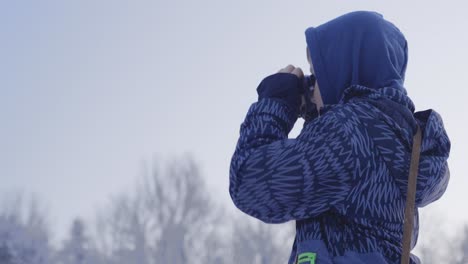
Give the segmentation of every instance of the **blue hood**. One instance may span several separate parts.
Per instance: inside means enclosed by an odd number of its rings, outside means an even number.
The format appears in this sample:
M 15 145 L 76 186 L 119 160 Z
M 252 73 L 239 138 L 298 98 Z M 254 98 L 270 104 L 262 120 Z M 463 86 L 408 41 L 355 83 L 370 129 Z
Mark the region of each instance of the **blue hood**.
M 316 78 L 319 85 L 324 104 L 334 104 L 338 103 L 345 89 L 352 85 L 362 85 L 370 88 L 393 87 L 407 94 L 403 85 L 408 57 L 407 50 L 407 42 L 401 31 L 390 22 L 384 19 L 382 15 L 376 12 L 368 11 L 355 11 L 338 17 L 317 27 L 310 27 L 305 30 L 306 39 L 313 65 Z

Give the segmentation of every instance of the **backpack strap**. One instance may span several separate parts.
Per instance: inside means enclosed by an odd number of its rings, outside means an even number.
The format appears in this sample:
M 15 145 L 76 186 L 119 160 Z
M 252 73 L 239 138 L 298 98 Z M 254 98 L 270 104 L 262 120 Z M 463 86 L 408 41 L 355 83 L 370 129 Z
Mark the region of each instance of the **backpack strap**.
M 417 131 L 413 138 L 413 144 L 412 148 L 411 161 L 409 171 L 407 194 L 405 210 L 404 227 L 402 245 L 402 249 L 401 264 L 408 264 L 410 260 L 409 258 L 410 254 L 411 241 L 414 221 L 415 196 L 416 192 L 416 185 L 419 166 L 420 151 L 421 145 L 421 130 L 418 124 L 417 127 Z

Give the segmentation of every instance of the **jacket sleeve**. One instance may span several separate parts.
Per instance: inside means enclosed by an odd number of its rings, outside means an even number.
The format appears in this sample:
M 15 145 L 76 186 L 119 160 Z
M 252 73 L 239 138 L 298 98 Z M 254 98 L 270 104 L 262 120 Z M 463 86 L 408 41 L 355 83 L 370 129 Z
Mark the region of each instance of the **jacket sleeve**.
M 352 187 L 353 171 L 355 160 L 350 140 L 335 114 L 331 111 L 305 124 L 300 134 L 296 139 L 287 137 L 297 118 L 281 100 L 269 98 L 264 98 L 251 105 L 243 123 L 240 128 L 240 135 L 230 165 L 230 180 L 229 191 L 234 204 L 243 212 L 267 223 L 277 223 L 314 217 L 331 208 L 340 206 Z

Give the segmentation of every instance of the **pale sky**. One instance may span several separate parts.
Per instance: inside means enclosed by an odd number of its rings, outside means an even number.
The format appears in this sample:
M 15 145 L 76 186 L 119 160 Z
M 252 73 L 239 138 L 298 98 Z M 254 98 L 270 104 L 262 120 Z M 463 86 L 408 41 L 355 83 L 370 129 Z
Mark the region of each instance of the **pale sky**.
M 200 163 L 212 194 L 230 210 L 237 212 L 228 194 L 229 165 L 239 134 L 239 129 L 249 107 L 257 98 L 256 87 L 262 79 L 290 63 L 308 72 L 304 30 L 310 26 L 316 26 L 347 12 L 358 10 L 373 10 L 382 14 L 403 32 L 408 41 L 409 57 L 405 86 L 418 111 L 433 108 L 442 115 L 452 146 L 449 162 L 451 173 L 450 184 L 443 198 L 423 209 L 445 217 L 445 222 L 452 233 L 468 218 L 466 207 L 468 179 L 464 177 L 466 157 L 463 153 L 468 147 L 466 119 L 468 94 L 465 82 L 468 54 L 467 18 L 465 1 L 303 1 L 222 1 L 218 0 L 182 1 L 125 1 L 107 0 L 51 1 L 0 1 L 0 122 L 0 194 L 18 190 L 37 193 L 48 205 L 57 233 L 62 234 L 75 215 L 92 219 L 98 207 L 105 205 L 110 196 L 128 188 L 141 173 L 142 160 L 166 159 L 188 152 L 192 153 Z M 296 137 L 304 123 L 300 118 L 289 137 Z

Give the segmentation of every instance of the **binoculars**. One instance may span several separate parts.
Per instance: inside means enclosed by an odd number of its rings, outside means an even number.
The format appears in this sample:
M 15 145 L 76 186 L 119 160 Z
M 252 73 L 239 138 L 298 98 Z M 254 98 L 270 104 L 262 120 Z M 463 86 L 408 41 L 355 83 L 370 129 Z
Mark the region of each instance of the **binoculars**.
M 302 83 L 301 103 L 299 117 L 302 118 L 307 121 L 318 116 L 318 112 L 316 106 L 316 104 L 312 102 L 313 88 L 314 90 L 316 80 L 315 76 L 313 74 L 311 75 L 304 75 L 304 77 Z

